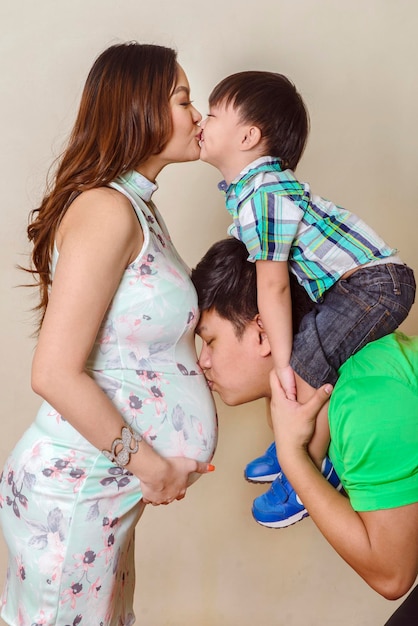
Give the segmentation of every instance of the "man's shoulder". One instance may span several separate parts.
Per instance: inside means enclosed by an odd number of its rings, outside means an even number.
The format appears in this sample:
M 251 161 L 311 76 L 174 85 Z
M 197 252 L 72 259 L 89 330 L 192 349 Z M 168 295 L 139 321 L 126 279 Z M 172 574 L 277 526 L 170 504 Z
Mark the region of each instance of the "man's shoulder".
M 397 331 L 379 339 L 369 343 L 346 361 L 339 370 L 339 383 L 343 383 L 356 378 L 375 377 L 379 378 L 386 377 L 409 383 L 416 388 L 418 384 L 418 336 L 409 336 L 399 331 Z
M 331 435 L 330 457 L 355 509 L 363 511 L 397 507 L 416 502 L 418 482 L 418 337 L 409 337 L 397 332 L 369 344 L 346 362 L 340 369 L 341 373 L 331 397 L 328 415 Z
M 399 429 L 399 425 L 416 430 L 418 415 L 418 337 L 410 337 L 398 331 L 367 345 L 349 359 L 339 370 L 340 375 L 332 394 L 329 412 L 330 426 L 337 430 L 345 427 L 360 432 L 368 431 L 368 435 L 372 436 L 377 424 L 381 424 L 387 420 L 391 427 L 386 430 L 394 429 L 393 434 Z

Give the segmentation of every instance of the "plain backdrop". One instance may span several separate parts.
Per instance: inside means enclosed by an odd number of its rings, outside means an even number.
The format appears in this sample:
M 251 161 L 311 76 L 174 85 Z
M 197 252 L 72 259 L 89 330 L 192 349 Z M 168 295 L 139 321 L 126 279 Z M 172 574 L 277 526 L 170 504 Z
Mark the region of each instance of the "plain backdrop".
M 413 267 L 418 268 L 417 213 L 418 5 L 414 0 L 317 0 L 245 2 L 234 0 L 36 0 L 0 0 L 0 111 L 1 171 L 0 253 L 1 405 L 0 464 L 33 418 L 41 400 L 30 390 L 34 293 L 19 286 L 26 278 L 15 266 L 27 260 L 26 228 L 29 211 L 36 206 L 43 194 L 47 169 L 60 153 L 71 128 L 85 77 L 96 56 L 109 44 L 130 40 L 174 46 L 191 83 L 193 101 L 203 114 L 207 112 L 207 96 L 214 85 L 227 74 L 245 69 L 264 69 L 285 73 L 296 83 L 309 108 L 312 128 L 308 146 L 297 173 L 312 184 L 314 191 L 363 216 Z M 165 507 L 147 509 L 137 529 L 137 586 L 136 603 L 137 623 L 146 626 L 318 626 L 380 626 L 400 603 L 386 601 L 369 588 L 332 550 L 309 518 L 286 530 L 269 530 L 257 525 L 250 516 L 251 501 L 264 490 L 262 486 L 252 486 L 243 480 L 243 466 L 266 448 L 272 438 L 264 417 L 264 405 L 261 401 L 230 409 L 218 401 L 220 433 L 215 472 L 200 479 L 189 491 L 185 500 Z M 216 185 L 221 176 L 205 163 L 169 166 L 159 177 L 160 189 L 154 197 L 170 228 L 174 242 L 191 267 L 213 242 L 225 236 L 229 220 Z M 418 334 L 417 306 L 402 327 L 411 334 Z M 7 556 L 2 538 L 0 544 L 0 578 L 5 576 Z

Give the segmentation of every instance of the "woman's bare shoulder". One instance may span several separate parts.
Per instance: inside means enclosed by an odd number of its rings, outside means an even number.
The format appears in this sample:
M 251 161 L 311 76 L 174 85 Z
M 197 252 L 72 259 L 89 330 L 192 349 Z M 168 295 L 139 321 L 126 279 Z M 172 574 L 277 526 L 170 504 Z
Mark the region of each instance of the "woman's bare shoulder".
M 131 203 L 126 196 L 114 189 L 106 187 L 102 187 L 85 191 L 79 194 L 66 211 L 57 233 L 57 245 L 59 250 L 62 241 L 71 234 L 81 237 L 83 233 L 95 233 L 104 241 L 111 241 L 114 246 L 118 246 L 118 241 L 122 247 L 129 246 L 135 251 L 141 243 L 142 237 L 142 230 Z

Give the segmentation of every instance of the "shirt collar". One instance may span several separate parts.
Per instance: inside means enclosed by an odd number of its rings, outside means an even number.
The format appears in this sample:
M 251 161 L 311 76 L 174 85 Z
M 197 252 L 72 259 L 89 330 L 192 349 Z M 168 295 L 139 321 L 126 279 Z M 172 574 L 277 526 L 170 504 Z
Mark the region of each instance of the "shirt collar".
M 154 192 L 158 189 L 158 185 L 150 181 L 136 170 L 133 170 L 125 174 L 120 177 L 122 179 L 129 185 L 133 188 L 136 193 L 146 202 L 150 200 Z
M 278 171 L 282 171 L 281 161 L 278 158 L 269 156 L 263 156 L 253 161 L 249 164 L 233 179 L 229 185 L 224 179 L 218 185 L 219 190 L 226 193 L 239 183 L 244 183 L 249 178 L 255 174 L 264 171 L 273 169 Z

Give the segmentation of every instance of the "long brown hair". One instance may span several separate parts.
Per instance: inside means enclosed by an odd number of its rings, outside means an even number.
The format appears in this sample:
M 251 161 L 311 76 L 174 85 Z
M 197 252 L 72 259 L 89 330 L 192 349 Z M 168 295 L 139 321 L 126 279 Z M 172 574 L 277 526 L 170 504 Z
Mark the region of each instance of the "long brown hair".
M 90 189 L 105 186 L 119 175 L 136 167 L 153 155 L 161 152 L 173 132 L 169 102 L 177 76 L 176 52 L 172 48 L 134 42 L 129 42 L 109 47 L 98 57 L 88 75 L 82 95 L 78 113 L 67 147 L 59 160 L 56 173 L 40 206 L 31 212 L 29 225 L 27 229 L 28 237 L 33 244 L 30 270 L 40 290 L 40 301 L 37 307 L 41 315 L 41 325 L 48 301 L 48 293 L 51 282 L 50 269 L 52 249 L 58 225 L 70 203 L 80 192 Z

